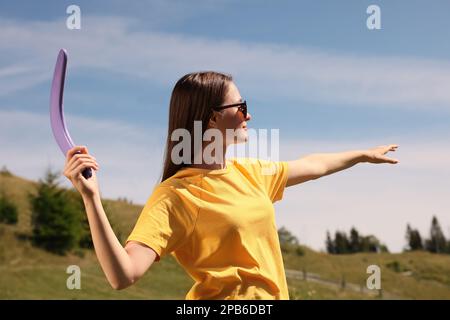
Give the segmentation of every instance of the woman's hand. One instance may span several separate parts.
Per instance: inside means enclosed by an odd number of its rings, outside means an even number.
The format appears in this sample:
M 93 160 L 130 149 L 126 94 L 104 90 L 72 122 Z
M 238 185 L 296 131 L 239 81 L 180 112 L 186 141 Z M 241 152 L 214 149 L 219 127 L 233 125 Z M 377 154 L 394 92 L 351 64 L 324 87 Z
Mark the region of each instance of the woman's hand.
M 94 171 L 100 169 L 94 157 L 88 154 L 88 149 L 84 146 L 76 146 L 68 151 L 64 171 L 64 176 L 70 180 L 74 186 L 82 196 L 90 196 L 99 195 L 99 190 L 96 175 Z M 85 179 L 82 175 L 83 170 L 87 168 L 92 168 L 92 175 L 89 179 Z
M 392 145 L 385 146 L 385 145 L 369 149 L 364 152 L 364 162 L 375 163 L 388 163 L 395 164 L 399 162 L 397 159 L 390 158 L 386 156 L 384 156 L 387 152 L 392 151 L 396 151 L 397 147 L 399 146 L 394 144 Z

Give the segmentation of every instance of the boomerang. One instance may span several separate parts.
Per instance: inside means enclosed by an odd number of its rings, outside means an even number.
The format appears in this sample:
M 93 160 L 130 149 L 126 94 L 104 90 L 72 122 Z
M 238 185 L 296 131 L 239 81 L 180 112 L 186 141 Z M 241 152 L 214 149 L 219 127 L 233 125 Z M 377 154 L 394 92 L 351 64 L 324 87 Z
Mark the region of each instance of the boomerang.
M 68 151 L 75 146 L 71 138 L 67 129 L 64 117 L 63 102 L 64 85 L 65 81 L 67 61 L 67 53 L 65 49 L 61 49 L 59 52 L 56 63 L 52 83 L 50 99 L 50 121 L 54 137 L 65 157 Z M 89 179 L 92 175 L 91 167 L 83 170 L 82 174 L 85 179 Z

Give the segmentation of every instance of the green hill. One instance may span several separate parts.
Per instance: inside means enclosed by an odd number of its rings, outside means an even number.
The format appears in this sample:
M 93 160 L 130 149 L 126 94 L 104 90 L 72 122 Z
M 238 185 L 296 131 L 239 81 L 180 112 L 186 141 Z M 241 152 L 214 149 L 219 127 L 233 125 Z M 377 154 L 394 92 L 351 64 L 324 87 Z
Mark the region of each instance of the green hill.
M 0 175 L 0 184 L 9 199 L 19 208 L 19 221 L 17 225 L 0 224 L 0 299 L 183 299 L 193 282 L 175 260 L 170 256 L 153 265 L 146 275 L 133 286 L 121 291 L 115 291 L 109 285 L 99 265 L 94 251 L 84 249 L 65 256 L 56 255 L 32 246 L 28 238 L 31 233 L 31 213 L 26 194 L 35 191 L 37 183 L 11 175 Z M 314 251 L 305 247 L 301 247 L 303 254 L 299 255 L 295 250 L 284 248 L 283 253 L 291 299 L 450 299 L 450 255 L 442 255 L 425 252 L 412 252 L 397 254 L 384 253 L 380 254 L 331 255 Z M 142 209 L 142 205 L 134 205 L 122 200 L 103 199 L 105 210 L 113 223 L 113 227 L 123 242 L 129 233 Z M 365 286 L 367 277 L 366 268 L 373 263 L 381 268 L 381 281 L 382 291 L 370 291 Z M 65 286 L 68 275 L 65 271 L 69 265 L 78 265 L 81 269 L 81 290 L 70 290 Z

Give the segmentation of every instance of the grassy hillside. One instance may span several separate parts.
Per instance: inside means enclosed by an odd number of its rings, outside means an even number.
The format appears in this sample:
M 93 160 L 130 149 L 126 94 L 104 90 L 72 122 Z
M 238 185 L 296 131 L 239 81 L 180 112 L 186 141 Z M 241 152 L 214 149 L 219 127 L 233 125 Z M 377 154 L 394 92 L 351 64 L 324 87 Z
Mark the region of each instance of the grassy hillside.
M 18 177 L 0 175 L 0 185 L 5 191 L 9 199 L 15 203 L 19 210 L 19 223 L 13 226 L 0 224 L 0 299 L 183 299 L 194 282 L 170 255 L 153 266 L 141 280 L 132 287 L 122 291 L 114 291 L 109 285 L 98 263 L 94 252 L 89 250 L 80 250 L 75 254 L 64 256 L 58 256 L 32 246 L 26 238 L 31 232 L 30 218 L 31 214 L 26 196 L 27 192 L 34 192 L 37 183 Z M 300 256 L 294 252 L 283 252 L 291 299 L 450 299 L 450 255 L 441 255 L 419 252 L 396 254 L 372 254 L 330 255 L 303 248 L 304 254 Z M 103 198 L 106 211 L 113 223 L 113 227 L 123 241 L 131 230 L 143 206 Z M 382 292 L 365 290 L 367 276 L 366 269 L 369 264 L 376 264 L 381 268 Z M 81 268 L 81 290 L 67 290 L 66 285 L 67 276 L 66 268 L 73 263 Z

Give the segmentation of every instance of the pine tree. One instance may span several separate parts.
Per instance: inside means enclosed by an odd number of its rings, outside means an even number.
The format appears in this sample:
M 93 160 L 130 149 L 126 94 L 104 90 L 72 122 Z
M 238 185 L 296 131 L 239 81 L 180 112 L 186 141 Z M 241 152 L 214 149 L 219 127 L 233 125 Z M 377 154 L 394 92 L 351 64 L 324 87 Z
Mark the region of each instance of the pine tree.
M 333 239 L 332 239 L 329 231 L 327 231 L 326 236 L 326 248 L 328 253 L 331 254 L 335 254 L 336 252 L 336 251 Z
M 345 232 L 342 232 L 336 231 L 335 236 L 335 242 L 334 240 L 335 246 L 335 250 L 337 254 L 342 254 L 349 253 L 350 251 L 350 246 L 349 241 Z
M 408 250 L 414 251 L 415 250 L 423 250 L 423 243 L 421 235 L 420 237 L 420 232 L 416 229 L 412 229 L 410 225 L 408 223 L 407 225 L 406 238 L 408 246 Z
M 350 232 L 350 237 L 348 238 L 345 232 L 336 231 L 334 241 L 331 237 L 329 232 L 327 231 L 326 245 L 328 253 L 338 254 L 342 254 L 362 252 L 389 252 L 387 245 L 383 244 L 373 235 L 365 236 L 360 235 L 357 230 L 353 227 Z
M 407 250 L 413 250 L 411 244 L 411 239 L 412 229 L 410 225 L 409 224 L 408 222 L 405 236 L 407 243 Z
M 88 219 L 86 214 L 83 200 L 81 196 L 78 192 L 71 191 L 67 191 L 68 198 L 69 196 L 72 202 L 77 209 L 78 214 L 78 219 L 80 226 L 79 243 L 79 247 L 83 248 L 87 248 L 89 249 L 93 248 L 93 244 Z M 106 204 L 104 207 L 106 208 Z
M 16 224 L 18 220 L 18 211 L 16 206 L 10 201 L 8 199 L 3 189 L 3 187 L 0 194 L 0 223 L 12 224 Z
M 431 252 L 436 253 L 445 253 L 447 249 L 447 242 L 437 219 L 435 216 L 433 216 L 430 231 L 430 239 L 426 241 L 426 249 Z
M 63 254 L 77 246 L 80 239 L 81 228 L 79 207 L 73 201 L 66 190 L 59 188 L 57 180 L 58 174 L 48 169 L 43 180 L 39 180 L 37 195 L 29 194 L 32 212 L 33 240 L 34 244 L 41 247 L 58 254 Z
M 361 247 L 361 239 L 359 234 L 357 230 L 353 227 L 352 228 L 350 231 L 350 251 L 353 253 L 360 252 L 362 248 Z
M 422 237 L 421 238 L 420 232 L 416 229 L 412 231 L 411 245 L 411 249 L 414 250 L 422 250 L 424 249 Z

